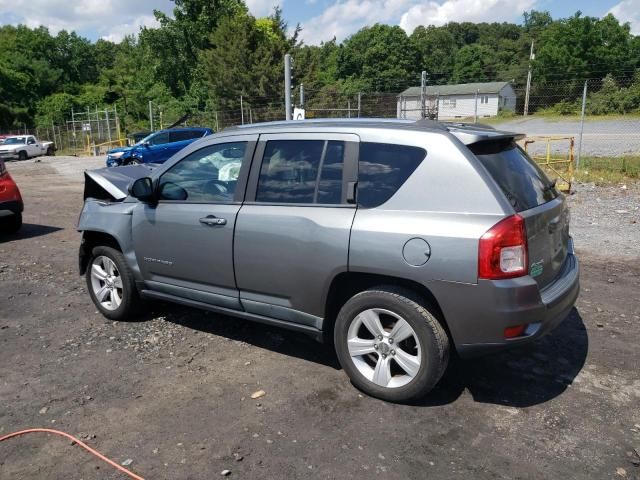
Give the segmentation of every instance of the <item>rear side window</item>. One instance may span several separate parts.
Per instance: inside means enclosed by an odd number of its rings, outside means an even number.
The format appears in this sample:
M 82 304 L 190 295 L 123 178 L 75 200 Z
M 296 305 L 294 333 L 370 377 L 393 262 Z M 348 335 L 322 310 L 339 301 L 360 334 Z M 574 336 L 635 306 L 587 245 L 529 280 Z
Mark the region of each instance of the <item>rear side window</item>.
M 426 151 L 420 147 L 378 143 L 364 143 L 360 144 L 357 198 L 359 206 L 366 208 L 373 208 L 383 204 L 393 196 L 420 164 L 426 156 Z
M 170 132 L 170 142 L 176 142 L 188 140 L 189 140 L 196 137 L 194 137 L 194 132 L 190 131 L 174 131 Z
M 536 164 L 512 139 L 504 141 L 485 142 L 469 146 L 470 150 L 474 153 L 488 171 L 499 186 L 515 210 L 519 212 L 536 207 L 556 198 L 559 194 L 546 175 Z
M 344 157 L 344 142 L 316 140 L 276 140 L 267 142 L 259 176 L 256 198 L 256 202 L 271 203 L 316 204 L 340 204 L 342 193 L 342 177 Z

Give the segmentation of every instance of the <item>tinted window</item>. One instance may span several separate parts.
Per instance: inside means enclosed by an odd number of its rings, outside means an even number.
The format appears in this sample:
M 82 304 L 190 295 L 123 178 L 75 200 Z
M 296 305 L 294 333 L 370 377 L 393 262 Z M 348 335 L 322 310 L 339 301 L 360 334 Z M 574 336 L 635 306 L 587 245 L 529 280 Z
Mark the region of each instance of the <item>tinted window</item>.
M 513 140 L 483 143 L 470 146 L 471 151 L 477 156 L 504 193 L 516 211 L 521 211 L 536 207 L 557 197 L 557 192 L 545 174 Z
M 157 134 L 150 137 L 149 136 L 148 142 L 152 145 L 157 145 L 169 143 L 169 133 L 167 132 L 163 132 Z
M 405 182 L 426 156 L 426 151 L 418 147 L 399 145 L 375 143 L 361 143 L 360 148 L 357 199 L 359 205 L 366 208 L 373 208 L 386 202 Z
M 320 140 L 283 140 L 267 142 L 260 173 L 256 197 L 256 201 L 272 203 L 328 203 L 333 204 L 340 203 L 342 188 L 342 168 L 344 153 L 344 142 L 327 142 Z M 324 162 L 322 160 L 325 143 L 327 144 Z M 318 173 L 322 163 L 323 165 L 320 177 Z
M 324 204 L 341 204 L 344 156 L 345 146 L 344 142 L 336 141 L 329 141 L 327 144 L 326 152 L 321 171 L 320 180 L 318 186 L 317 203 Z
M 210 146 L 192 153 L 179 162 L 162 175 L 159 188 L 160 192 L 160 198 L 166 200 L 180 200 L 192 202 L 232 202 L 246 147 L 246 142 L 237 142 Z
M 198 138 L 202 136 L 202 131 L 194 131 L 188 130 L 190 131 L 176 131 L 170 132 L 170 141 L 173 142 L 184 141 L 193 139 Z

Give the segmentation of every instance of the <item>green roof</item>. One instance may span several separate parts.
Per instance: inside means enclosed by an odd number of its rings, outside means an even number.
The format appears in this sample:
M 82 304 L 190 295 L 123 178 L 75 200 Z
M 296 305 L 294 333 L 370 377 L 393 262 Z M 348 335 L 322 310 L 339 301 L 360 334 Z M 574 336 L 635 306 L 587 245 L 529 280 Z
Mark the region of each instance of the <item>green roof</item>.
M 470 83 L 449 85 L 429 86 L 426 87 L 426 91 L 427 95 L 440 95 L 444 96 L 453 95 L 472 95 L 477 93 L 482 94 L 497 94 L 507 85 L 511 82 L 481 82 L 479 83 Z M 403 96 L 420 96 L 422 90 L 420 86 L 415 87 L 410 87 L 398 95 Z

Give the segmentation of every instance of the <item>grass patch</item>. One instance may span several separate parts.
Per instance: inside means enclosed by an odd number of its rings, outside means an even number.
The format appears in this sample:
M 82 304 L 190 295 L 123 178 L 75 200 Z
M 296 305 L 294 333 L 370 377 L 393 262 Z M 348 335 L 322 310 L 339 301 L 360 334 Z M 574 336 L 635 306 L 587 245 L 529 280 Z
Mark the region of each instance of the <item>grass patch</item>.
M 582 156 L 580 166 L 575 170 L 574 175 L 577 180 L 585 182 L 595 182 L 612 183 L 637 180 L 640 180 L 640 156 L 602 157 L 598 157 Z

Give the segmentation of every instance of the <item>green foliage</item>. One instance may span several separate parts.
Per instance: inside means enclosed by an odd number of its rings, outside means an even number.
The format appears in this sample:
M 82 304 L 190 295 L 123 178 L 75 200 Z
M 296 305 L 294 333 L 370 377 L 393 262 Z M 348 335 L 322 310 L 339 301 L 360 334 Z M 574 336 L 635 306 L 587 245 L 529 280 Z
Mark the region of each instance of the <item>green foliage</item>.
M 220 109 L 229 109 L 238 107 L 240 95 L 257 101 L 281 97 L 284 80 L 282 61 L 284 55 L 293 50 L 297 42 L 297 29 L 292 37 L 287 37 L 285 24 L 278 9 L 272 16 L 265 19 L 257 20 L 249 14 L 242 14 L 223 18 L 215 32 L 211 36 L 210 40 L 212 47 L 202 53 L 205 68 L 206 82 L 210 88 L 213 104 Z
M 357 92 L 385 92 L 396 94 L 411 85 L 418 85 L 423 69 L 430 84 L 503 80 L 525 85 L 531 42 L 535 41 L 534 80 L 532 94 L 538 102 L 531 109 L 561 115 L 578 114 L 584 79 L 603 79 L 589 84 L 588 112 L 592 114 L 623 114 L 640 111 L 640 76 L 629 78 L 640 66 L 640 38 L 631 34 L 629 25 L 609 15 L 602 18 L 584 17 L 579 12 L 569 18 L 553 20 L 548 12 L 532 10 L 523 14 L 523 24 L 453 22 L 440 27 L 421 25 L 409 34 L 397 26 L 375 24 L 362 29 L 340 43 L 331 38 L 316 47 L 299 44 L 297 27 L 290 35 L 279 8 L 266 18 L 251 17 L 243 0 L 174 0 L 171 14 L 154 11 L 159 27 L 141 29 L 136 36 L 125 37 L 119 44 L 100 39 L 93 43 L 73 32 L 62 31 L 52 36 L 46 28 L 0 26 L 0 129 L 58 123 L 68 118 L 71 108 L 84 111 L 116 105 L 125 132 L 149 127 L 149 101 L 153 101 L 154 117 L 162 115 L 165 126 L 190 113 L 217 110 L 238 110 L 240 94 L 248 107 L 274 108 L 274 118 L 281 114 L 283 93 L 283 54 L 293 54 L 293 84 L 304 84 L 308 93 L 307 102 L 321 108 L 355 101 Z M 383 108 L 393 111 L 396 97 L 390 95 Z M 562 92 L 552 86 L 559 80 L 564 81 Z
M 417 51 L 401 27 L 377 24 L 371 27 L 365 27 L 346 40 L 338 52 L 337 65 L 337 73 L 339 78 L 352 81 L 359 80 L 362 87 L 370 91 L 389 91 L 419 80 L 417 65 Z

